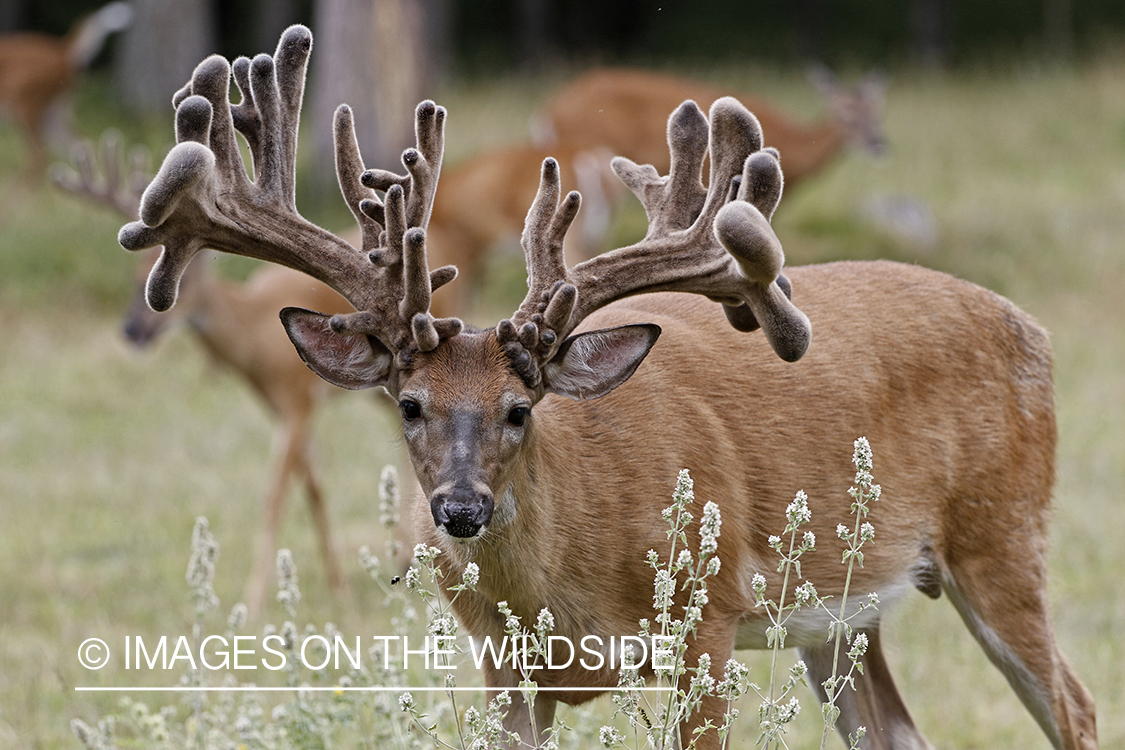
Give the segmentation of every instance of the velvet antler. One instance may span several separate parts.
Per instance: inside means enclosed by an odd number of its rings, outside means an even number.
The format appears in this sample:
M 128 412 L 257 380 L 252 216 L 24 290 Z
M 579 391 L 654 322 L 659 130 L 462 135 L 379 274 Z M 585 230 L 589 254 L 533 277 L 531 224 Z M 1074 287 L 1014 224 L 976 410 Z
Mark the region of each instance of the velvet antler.
M 567 269 L 562 254 L 562 238 L 578 210 L 579 196 L 573 192 L 560 201 L 558 167 L 550 158 L 544 162 L 539 192 L 529 214 L 522 242 L 528 262 L 529 291 L 516 314 L 497 325 L 497 334 L 526 380 L 537 384 L 539 367 L 553 357 L 561 343 L 589 314 L 617 299 L 648 292 L 671 291 L 698 293 L 723 304 L 728 320 L 738 330 L 749 331 L 761 327 L 777 355 L 790 362 L 800 358 L 807 349 L 811 333 L 807 318 L 789 301 L 789 282 L 781 273 L 785 255 L 769 223 L 782 191 L 782 175 L 776 151 L 761 148 L 762 136 L 756 117 L 729 96 L 713 103 L 709 123 L 694 102 L 685 102 L 669 118 L 668 137 L 672 157 L 669 175 L 660 177 L 654 168 L 617 157 L 612 164 L 619 177 L 641 200 L 649 220 L 648 232 L 640 243 L 617 249 Z M 710 186 L 705 189 L 701 181 L 702 164 L 709 151 L 712 165 Z
M 193 256 L 205 247 L 278 263 L 303 271 L 334 288 L 361 312 L 332 319 L 332 327 L 340 333 L 373 335 L 395 352 L 414 346 L 425 351 L 461 329 L 458 319 L 433 320 L 428 311 L 431 291 L 457 275 L 452 266 L 427 273 L 424 232 L 441 164 L 445 110 L 428 101 L 418 106 L 416 117 L 419 146 L 403 153 L 406 177 L 380 171 L 365 174 L 349 109 L 343 105 L 336 114 L 337 165 L 342 191 L 362 230 L 362 251 L 301 217 L 295 206 L 295 171 L 297 130 L 312 36 L 304 26 L 291 26 L 282 36 L 275 54 L 237 59 L 232 67 L 220 56 L 211 56 L 197 67 L 189 84 L 175 94 L 177 142 L 141 199 L 140 221 L 124 226 L 118 239 L 126 249 L 137 250 L 159 244 L 165 247 L 147 282 L 147 299 L 155 310 L 166 310 L 174 303 L 179 279 Z M 235 141 L 235 131 L 244 135 L 252 158 L 254 179 L 250 179 Z M 231 73 L 243 99 L 233 107 L 229 102 Z M 360 182 L 386 190 L 385 204 Z

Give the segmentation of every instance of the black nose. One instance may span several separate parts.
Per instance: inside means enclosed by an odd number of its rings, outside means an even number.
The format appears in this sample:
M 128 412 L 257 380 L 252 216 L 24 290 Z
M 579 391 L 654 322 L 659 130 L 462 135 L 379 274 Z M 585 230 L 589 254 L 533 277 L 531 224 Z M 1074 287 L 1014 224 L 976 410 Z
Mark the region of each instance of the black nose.
M 146 328 L 139 323 L 130 319 L 125 322 L 122 327 L 123 334 L 128 341 L 133 345 L 139 348 L 145 348 L 151 343 L 155 332 L 150 328 Z
M 468 487 L 455 487 L 451 492 L 435 494 L 431 500 L 431 509 L 436 525 L 443 528 L 451 537 L 467 539 L 474 537 L 480 532 L 481 528 L 490 522 L 493 510 L 493 499 L 490 493 L 479 493 Z

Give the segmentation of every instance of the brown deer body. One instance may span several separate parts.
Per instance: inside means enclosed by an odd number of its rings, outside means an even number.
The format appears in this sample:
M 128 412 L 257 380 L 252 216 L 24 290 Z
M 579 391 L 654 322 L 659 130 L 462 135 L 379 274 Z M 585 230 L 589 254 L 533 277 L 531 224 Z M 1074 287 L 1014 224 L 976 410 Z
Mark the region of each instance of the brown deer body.
M 850 468 L 839 453 L 862 433 L 873 443 L 884 496 L 870 517 L 878 531 L 852 587 L 892 602 L 915 586 L 933 597 L 945 591 L 1056 748 L 1097 748 L 1093 701 L 1056 647 L 1046 595 L 1046 532 L 1055 436 L 1049 347 L 1044 332 L 1006 299 L 943 274 L 893 263 L 842 263 L 781 271 L 783 255 L 769 222 L 781 194 L 781 170 L 751 114 L 732 98 L 716 101 L 708 119 L 689 101 L 668 119 L 669 175 L 616 158 L 613 168 L 644 204 L 650 225 L 645 239 L 569 268 L 562 259 L 563 238 L 579 207 L 577 193 L 560 199 L 558 166 L 548 158 L 523 232 L 530 292 L 512 317 L 480 332 L 429 314 L 430 293 L 455 275 L 426 265 L 425 233 L 440 171 L 445 111 L 426 101 L 417 110 L 418 147 L 403 153 L 407 176 L 363 168 L 346 106 L 337 111 L 337 165 L 342 192 L 363 230 L 362 252 L 300 218 L 292 205 L 293 147 L 310 33 L 294 26 L 283 37 L 275 56 L 236 61 L 233 71 L 244 101 L 229 106 L 227 61 L 212 56 L 176 98 L 179 141 L 142 201 L 141 220 L 121 229 L 126 249 L 165 245 L 148 283 L 148 299 L 157 309 L 173 304 L 179 278 L 200 248 L 212 247 L 307 269 L 344 294 L 359 312 L 333 316 L 289 308 L 281 314 L 291 338 L 312 370 L 343 388 L 384 387 L 398 400 L 407 448 L 429 507 L 416 516 L 451 583 L 470 561 L 480 566 L 480 583 L 453 606 L 472 636 L 502 635 L 501 599 L 527 623 L 545 606 L 555 617 L 555 633 L 573 638 L 634 634 L 640 617 L 652 617 L 652 577 L 644 556 L 667 540 L 660 515 L 680 467 L 692 469 L 697 496 L 718 502 L 726 519 L 717 554 L 723 560 L 686 661 L 709 653 L 714 675 L 733 648 L 764 646 L 764 617 L 754 605 L 750 578 L 759 572 L 777 597 L 776 556 L 767 544 L 796 488 L 809 492 L 814 530 L 825 541 L 848 515 Z M 930 747 L 911 720 L 882 657 L 878 614 L 868 610 L 857 626 L 871 639 L 857 693 L 843 692 L 840 733 L 867 726 L 866 748 Z M 590 692 L 540 692 L 532 708 L 517 694 L 504 725 L 539 744 L 559 702 L 581 703 Z M 798 622 L 786 644 L 803 648 L 815 681 L 828 677 L 833 655 L 816 617 Z M 824 594 L 839 596 L 844 582 L 836 545 L 804 562 L 804 574 Z M 543 686 L 612 688 L 616 666 L 534 673 Z M 712 696 L 685 723 L 680 736 L 721 716 L 724 707 Z M 250 183 L 233 141 L 236 128 L 250 143 L 259 180 Z M 516 672 L 486 666 L 485 681 L 492 692 L 516 686 Z M 699 177 L 709 155 L 711 182 L 705 189 Z M 810 350 L 810 317 L 819 331 Z M 698 746 L 719 747 L 713 734 Z
M 445 551 L 440 560 L 455 584 L 469 561 L 482 570 L 475 595 L 462 594 L 454 606 L 469 632 L 501 641 L 504 625 L 494 603 L 504 601 L 528 623 L 543 606 L 554 614 L 556 634 L 576 644 L 589 634 L 609 639 L 635 632 L 639 618 L 652 616 L 652 570 L 641 564 L 648 549 L 666 549 L 666 528 L 658 521 L 679 467 L 692 467 L 696 497 L 714 499 L 723 510 L 722 565 L 688 663 L 707 651 L 715 665 L 724 663 L 734 648 L 765 648 L 768 622 L 748 586 L 755 572 L 767 576 L 769 597 L 778 600 L 777 555 L 766 542 L 783 524 L 783 507 L 796 488 L 807 491 L 819 549 L 803 559 L 803 578 L 838 596 L 844 573 L 834 525 L 847 519 L 846 491 L 853 476 L 839 449 L 860 433 L 870 437 L 884 494 L 870 517 L 877 534 L 852 582 L 852 592 L 878 592 L 885 610 L 916 586 L 935 598 L 946 591 L 994 663 L 1004 672 L 1057 747 L 1093 747 L 1092 703 L 1054 642 L 1044 583 L 1054 440 L 1049 348 L 1044 332 L 1008 302 L 978 287 L 929 271 L 887 263 L 845 263 L 789 269 L 788 273 L 823 345 L 791 365 L 770 356 L 768 345 L 724 326 L 716 306 L 696 297 L 655 295 L 616 303 L 586 320 L 590 327 L 655 322 L 662 330 L 659 341 L 630 380 L 599 400 L 576 402 L 551 396 L 539 403 L 510 474 L 484 478 L 496 495 L 493 525 L 467 544 L 455 542 L 423 510 L 417 524 L 426 542 Z M 867 748 L 927 747 L 895 688 L 881 651 L 878 615 L 856 624 L 871 639 L 857 693 L 845 692 L 841 733 L 868 727 Z M 828 621 L 815 616 L 790 621 L 788 645 L 801 647 L 814 686 L 830 676 L 832 647 L 824 644 Z M 542 687 L 616 686 L 616 670 L 589 671 L 576 663 L 570 670 L 541 670 L 532 675 Z M 537 727 L 549 726 L 554 700 L 581 704 L 589 693 L 537 695 Z M 463 394 L 487 376 L 471 371 L 441 380 L 442 393 Z M 486 660 L 488 684 L 514 686 L 521 680 L 515 669 L 496 670 Z M 502 402 L 481 408 L 486 423 L 503 413 Z M 458 362 L 488 360 L 445 349 Z M 431 413 L 457 413 L 444 404 L 427 405 Z M 432 493 L 436 479 L 420 476 L 424 488 Z M 516 381 L 494 391 L 520 390 Z M 455 370 L 426 362 L 423 369 Z
M 258 536 L 253 566 L 242 597 L 252 612 L 260 612 L 266 602 L 275 568 L 277 544 L 288 489 L 295 480 L 305 490 L 329 585 L 339 591 L 344 585 L 344 577 L 313 455 L 311 438 L 315 415 L 328 397 L 339 391 L 315 375 L 299 360 L 276 315 L 284 305 L 298 305 L 344 313 L 353 309 L 331 288 L 303 273 L 282 267 L 265 267 L 254 272 L 244 283 L 223 278 L 204 262 L 193 268 L 182 288 L 181 304 L 167 313 L 154 313 L 145 302 L 143 284 L 139 285 L 123 325 L 126 337 L 137 346 L 149 345 L 163 331 L 179 323 L 186 324 L 213 360 L 240 376 L 262 400 L 276 422 L 268 488 L 262 502 L 263 520 Z M 154 257 L 141 270 L 149 270 Z
M 38 177 L 47 163 L 46 130 L 48 116 L 61 99 L 73 86 L 77 76 L 96 56 L 108 35 L 125 27 L 131 21 L 131 10 L 126 2 L 113 2 L 83 19 L 64 38 L 33 32 L 12 33 L 0 36 L 0 108 L 8 110 L 27 140 L 29 152 L 24 169 L 25 178 Z
M 137 347 L 147 347 L 169 330 L 185 324 L 215 362 L 240 376 L 263 402 L 276 422 L 268 489 L 263 498 L 263 522 L 258 535 L 254 562 L 243 593 L 243 600 L 254 613 L 263 609 L 275 566 L 278 537 L 286 496 L 292 481 L 300 482 L 307 496 L 328 581 L 336 591 L 344 586 L 344 578 L 313 456 L 311 436 L 315 415 L 326 398 L 338 392 L 309 370 L 296 354 L 278 319 L 278 310 L 289 304 L 344 313 L 353 308 L 327 285 L 305 274 L 272 264 L 255 270 L 244 283 L 232 280 L 215 273 L 209 258 L 192 266 L 182 283 L 180 304 L 165 313 L 154 312 L 145 301 L 145 282 L 159 254 L 155 251 L 143 254 L 138 265 L 135 292 L 122 324 L 125 337 Z M 101 139 L 99 156 L 86 143 L 75 149 L 72 168 L 53 169 L 53 180 L 65 189 L 109 207 L 130 219 L 135 218 L 140 192 L 150 179 L 147 151 L 135 148 L 124 171 L 119 135 L 109 130 Z
M 689 79 L 644 70 L 621 68 L 595 68 L 574 80 L 552 95 L 534 120 L 540 145 L 557 144 L 572 148 L 605 148 L 641 164 L 653 164 L 662 175 L 669 170 L 668 151 L 663 124 L 667 114 L 685 100 L 692 99 L 705 109 L 730 91 Z M 788 189 L 826 167 L 851 144 L 873 153 L 882 152 L 885 142 L 881 127 L 882 83 L 870 76 L 854 88 L 840 86 L 826 69 L 816 68 L 811 76 L 829 105 L 829 117 L 809 126 L 798 122 L 759 98 L 737 93 L 737 98 L 756 116 L 762 127 L 766 146 L 776 148 L 781 156 Z

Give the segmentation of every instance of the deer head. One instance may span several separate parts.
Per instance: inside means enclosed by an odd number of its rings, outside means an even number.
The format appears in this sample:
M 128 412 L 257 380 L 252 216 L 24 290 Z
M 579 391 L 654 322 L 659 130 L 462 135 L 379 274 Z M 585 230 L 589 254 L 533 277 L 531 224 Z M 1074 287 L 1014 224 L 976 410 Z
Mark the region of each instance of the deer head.
M 411 459 L 429 499 L 435 523 L 454 538 L 472 538 L 495 520 L 496 499 L 529 434 L 533 407 L 550 392 L 578 400 L 598 398 L 620 385 L 635 371 L 660 334 L 655 324 L 575 332 L 588 315 L 616 300 L 645 292 L 674 291 L 701 294 L 722 305 L 732 326 L 746 332 L 760 328 L 778 355 L 789 362 L 802 356 L 809 343 L 809 322 L 790 301 L 781 247 L 768 222 L 783 190 L 777 153 L 761 149 L 761 133 L 755 118 L 733 98 L 714 103 L 708 120 L 693 102 L 686 102 L 669 118 L 670 175 L 617 158 L 612 168 L 643 203 L 650 222 L 645 239 L 568 268 L 562 254 L 563 239 L 581 204 L 577 191 L 561 197 L 557 162 L 546 158 L 521 241 L 527 258 L 529 292 L 515 314 L 486 330 L 468 330 L 455 318 L 435 319 L 429 312 L 431 293 L 455 278 L 456 268 L 427 269 L 425 232 L 440 174 L 446 111 L 428 100 L 415 110 L 417 145 L 402 154 L 406 175 L 363 167 L 349 108 L 340 106 L 335 119 L 337 172 L 343 196 L 361 228 L 359 249 L 301 217 L 294 206 L 296 133 L 311 38 L 309 30 L 296 25 L 285 32 L 275 54 L 228 62 L 214 55 L 199 65 L 190 83 L 175 96 L 177 142 L 141 199 L 140 220 L 124 226 L 118 240 L 130 251 L 164 245 L 147 283 L 147 302 L 158 311 L 174 304 L 178 282 L 193 257 L 205 247 L 275 262 L 306 272 L 339 291 L 358 312 L 332 316 L 288 307 L 280 316 L 299 353 L 315 372 L 337 386 L 354 389 L 383 386 L 398 400 Z M 249 178 L 235 142 L 236 131 L 246 139 L 253 161 L 254 179 Z M 702 163 L 709 152 L 713 166 L 708 188 L 701 183 Z M 233 107 L 228 100 L 231 73 L 243 99 Z

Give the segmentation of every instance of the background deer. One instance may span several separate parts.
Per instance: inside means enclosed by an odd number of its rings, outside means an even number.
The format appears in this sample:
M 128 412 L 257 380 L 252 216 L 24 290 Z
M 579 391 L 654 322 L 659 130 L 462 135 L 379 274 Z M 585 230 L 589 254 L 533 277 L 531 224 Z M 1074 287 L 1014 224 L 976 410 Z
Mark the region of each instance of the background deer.
M 218 55 L 203 61 L 177 97 L 177 141 L 142 200 L 139 220 L 123 227 L 118 238 L 128 250 L 164 245 L 148 283 L 148 301 L 156 310 L 169 308 L 192 257 L 208 247 L 301 268 L 334 286 L 359 312 L 337 316 L 290 308 L 282 312 L 288 332 L 310 367 L 340 387 L 384 387 L 398 400 L 408 450 L 427 501 L 415 517 L 424 540 L 443 549 L 438 561 L 449 585 L 471 561 L 480 565 L 480 584 L 453 604 L 462 624 L 473 636 L 502 635 L 501 599 L 527 623 L 545 606 L 555 615 L 555 634 L 574 638 L 631 634 L 652 611 L 652 581 L 645 551 L 664 547 L 661 511 L 680 467 L 692 469 L 696 494 L 720 502 L 726 521 L 718 552 L 722 560 L 687 660 L 709 653 L 716 673 L 734 648 L 762 647 L 768 620 L 755 603 L 749 580 L 760 572 L 776 600 L 780 578 L 767 541 L 795 487 L 808 491 L 816 535 L 828 541 L 847 510 L 851 468 L 840 456 L 858 433 L 869 436 L 884 494 L 869 516 L 878 534 L 853 585 L 890 603 L 914 589 L 951 597 L 967 624 L 1056 748 L 1097 748 L 1093 701 L 1056 645 L 1046 592 L 1046 545 L 1055 438 L 1050 351 L 1046 335 L 1025 313 L 992 292 L 937 272 L 889 262 L 858 262 L 783 269 L 782 249 L 768 222 L 781 196 L 781 169 L 752 115 L 733 98 L 719 99 L 706 118 L 692 101 L 680 105 L 668 121 L 669 175 L 618 157 L 613 168 L 644 205 L 650 223 L 645 239 L 568 268 L 561 245 L 581 199 L 573 191 L 560 200 L 558 165 L 548 158 L 523 234 L 530 291 L 514 315 L 483 331 L 428 313 L 431 292 L 455 278 L 453 268 L 428 269 L 425 231 L 440 172 L 445 111 L 426 101 L 416 111 L 418 146 L 403 153 L 407 176 L 363 168 L 347 106 L 336 111 L 337 168 L 342 192 L 362 231 L 361 250 L 301 218 L 294 203 L 296 129 L 312 34 L 300 26 L 287 29 L 273 57 L 239 58 L 232 67 L 242 103 L 229 104 L 230 65 Z M 897 692 L 881 650 L 879 613 L 869 609 L 853 626 L 870 639 L 856 693 L 842 693 L 841 734 L 866 726 L 865 747 L 929 748 Z M 591 696 L 566 688 L 615 686 L 617 664 L 601 669 L 539 672 L 541 691 L 533 706 L 516 697 L 504 723 L 537 743 L 560 701 L 578 704 Z M 788 644 L 801 647 L 815 685 L 827 677 L 833 655 L 815 617 L 791 628 Z M 832 541 L 802 567 L 822 594 L 839 595 L 844 580 Z M 491 691 L 516 685 L 516 671 L 489 665 L 484 678 Z M 682 730 L 719 718 L 725 707 L 710 697 Z M 257 179 L 249 181 L 234 132 L 247 138 Z M 699 178 L 708 155 L 712 166 L 706 189 Z M 810 319 L 818 330 L 810 349 Z
M 442 192 L 435 202 L 427 233 L 427 253 L 436 265 L 456 265 L 470 288 L 477 287 L 491 250 L 506 239 L 519 237 L 529 205 L 537 192 L 539 181 L 537 165 L 550 154 L 544 149 L 529 145 L 510 145 L 479 153 L 445 170 L 442 176 Z M 609 168 L 610 154 L 604 150 L 557 149 L 564 188 L 582 190 L 586 204 L 583 219 L 566 244 L 567 258 L 572 264 L 592 257 L 602 250 L 613 210 L 623 196 L 623 186 Z M 451 288 L 435 300 L 435 314 L 440 316 L 464 310 L 464 295 Z
M 605 147 L 640 164 L 653 164 L 662 175 L 670 169 L 664 124 L 667 113 L 689 98 L 704 107 L 731 92 L 693 80 L 639 69 L 594 68 L 555 92 L 533 119 L 538 143 L 544 147 L 554 144 L 583 149 Z M 828 117 L 812 125 L 801 124 L 758 97 L 739 95 L 739 100 L 753 112 L 761 124 L 767 146 L 777 148 L 784 164 L 786 185 L 790 188 L 829 165 L 850 144 L 872 153 L 881 153 L 886 145 L 881 123 L 884 82 L 878 76 L 869 75 L 854 87 L 841 86 L 829 70 L 817 66 L 809 74 L 828 105 Z
M 147 347 L 167 330 L 185 323 L 213 360 L 237 373 L 263 401 L 276 420 L 271 477 L 263 503 L 263 524 L 259 531 L 253 568 L 247 580 L 243 600 L 254 611 L 260 611 L 272 580 L 284 503 L 291 481 L 300 481 L 307 496 L 329 584 L 338 591 L 345 585 L 312 450 L 311 432 L 316 412 L 327 397 L 338 391 L 310 371 L 296 354 L 277 318 L 280 308 L 292 304 L 340 312 L 352 311 L 350 306 L 328 286 L 300 272 L 280 266 L 262 266 L 243 283 L 225 278 L 215 271 L 210 258 L 192 266 L 181 284 L 181 303 L 172 310 L 157 314 L 145 302 L 145 281 L 159 253 L 144 253 L 138 265 L 136 290 L 122 325 L 126 338 L 137 347 Z M 86 143 L 76 148 L 73 159 L 77 169 L 55 169 L 53 177 L 63 188 L 114 209 L 129 219 L 135 219 L 142 188 L 152 178 L 147 169 L 147 152 L 135 148 L 128 169 L 122 170 L 121 143 L 112 131 L 102 136 L 100 161 Z
M 25 178 L 39 177 L 47 164 L 47 123 L 62 104 L 64 97 L 72 88 L 79 73 L 94 60 L 109 35 L 128 26 L 132 17 L 131 7 L 126 2 L 112 2 L 82 19 L 63 38 L 36 32 L 11 33 L 0 36 L 0 108 L 8 110 L 28 143 L 28 154 L 23 171 Z

